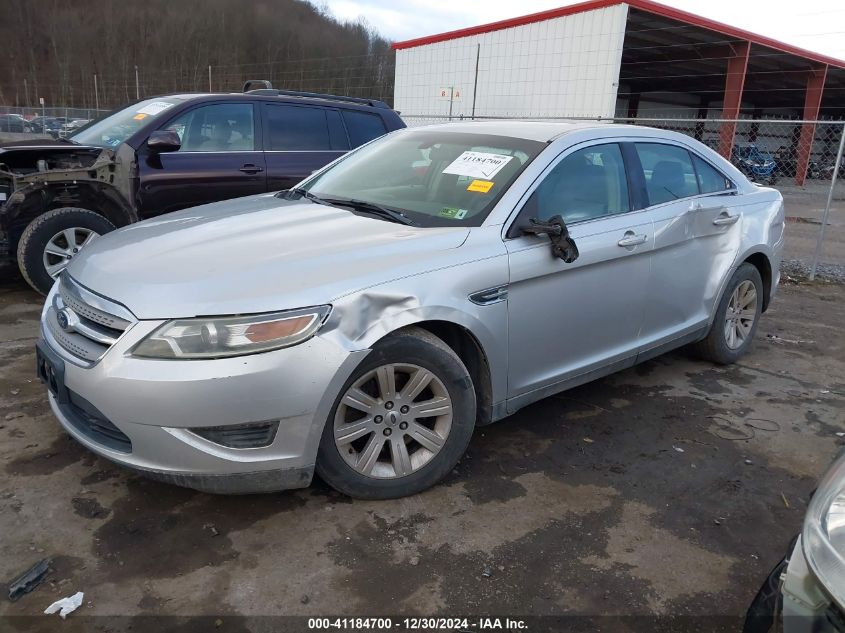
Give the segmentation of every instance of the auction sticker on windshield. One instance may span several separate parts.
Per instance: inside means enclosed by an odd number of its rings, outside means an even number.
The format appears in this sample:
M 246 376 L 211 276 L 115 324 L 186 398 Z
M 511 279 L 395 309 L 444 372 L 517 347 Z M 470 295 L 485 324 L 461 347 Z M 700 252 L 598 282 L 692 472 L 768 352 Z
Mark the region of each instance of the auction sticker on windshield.
M 148 104 L 141 108 L 137 110 L 137 114 L 155 115 L 173 106 L 174 104 L 166 102 L 154 102 Z
M 442 171 L 442 173 L 469 177 L 488 180 L 496 174 L 514 157 L 510 156 L 490 153 L 470 151 L 465 151 Z

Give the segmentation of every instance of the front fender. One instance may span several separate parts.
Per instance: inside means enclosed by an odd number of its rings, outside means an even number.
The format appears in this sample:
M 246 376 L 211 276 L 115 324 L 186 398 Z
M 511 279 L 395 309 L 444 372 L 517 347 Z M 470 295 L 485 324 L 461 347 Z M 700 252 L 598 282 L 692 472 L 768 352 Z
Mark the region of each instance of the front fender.
M 428 321 L 442 321 L 455 324 L 465 329 L 475 337 L 488 361 L 490 373 L 493 403 L 504 400 L 507 387 L 507 301 L 503 300 L 487 305 L 477 305 L 469 300 L 469 295 L 480 290 L 507 284 L 508 271 L 506 254 L 462 264 L 362 290 L 334 301 L 331 315 L 319 334 L 352 352 L 369 349 L 378 341 L 398 329 Z

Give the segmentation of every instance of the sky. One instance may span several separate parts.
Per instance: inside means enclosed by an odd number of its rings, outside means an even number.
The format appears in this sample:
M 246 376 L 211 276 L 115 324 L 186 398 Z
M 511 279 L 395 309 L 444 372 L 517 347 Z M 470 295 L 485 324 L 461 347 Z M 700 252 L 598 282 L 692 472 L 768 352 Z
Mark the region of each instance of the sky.
M 840 0 L 804 0 L 799 2 L 781 0 L 661 0 L 664 4 L 722 22 L 823 54 L 845 60 L 845 4 Z M 321 0 L 319 4 L 327 7 L 334 16 L 345 21 L 353 21 L 362 18 L 384 36 L 395 41 L 399 41 L 487 23 L 572 4 L 571 0 L 464 0 Z

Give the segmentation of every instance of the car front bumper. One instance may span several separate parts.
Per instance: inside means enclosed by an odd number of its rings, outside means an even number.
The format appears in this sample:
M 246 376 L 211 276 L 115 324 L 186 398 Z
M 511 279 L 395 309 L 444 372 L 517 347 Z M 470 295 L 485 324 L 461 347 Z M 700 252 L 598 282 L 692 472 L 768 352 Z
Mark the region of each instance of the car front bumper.
M 164 321 L 139 321 L 126 331 L 98 362 L 87 366 L 62 348 L 42 322 L 40 351 L 62 366 L 62 392 L 49 395 L 52 411 L 67 432 L 91 451 L 152 478 L 213 493 L 252 493 L 304 487 L 310 484 L 323 425 L 343 384 L 368 350 L 350 351 L 318 336 L 290 348 L 246 356 L 209 360 L 155 360 L 132 357 L 128 351 Z M 231 448 L 202 437 L 191 429 L 261 423 L 279 423 L 270 445 L 251 448 Z
M 801 538 L 797 537 L 788 556 L 775 568 L 766 580 L 747 614 L 743 633 L 768 633 L 773 630 L 785 633 L 845 633 L 845 615 L 827 595 L 818 580 L 809 568 L 803 553 Z

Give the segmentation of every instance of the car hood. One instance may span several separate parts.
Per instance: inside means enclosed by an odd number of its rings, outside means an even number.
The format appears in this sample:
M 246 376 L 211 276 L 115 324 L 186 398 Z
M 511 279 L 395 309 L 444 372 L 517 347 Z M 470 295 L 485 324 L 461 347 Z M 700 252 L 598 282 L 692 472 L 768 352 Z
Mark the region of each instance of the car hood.
M 202 206 L 131 225 L 96 239 L 71 261 L 66 272 L 87 289 L 124 305 L 140 319 L 159 319 L 263 312 L 331 303 L 334 299 L 360 289 L 450 264 L 442 254 L 461 246 L 470 231 L 465 227 L 417 228 L 354 214 L 347 210 L 304 201 L 287 201 L 268 194 Z

